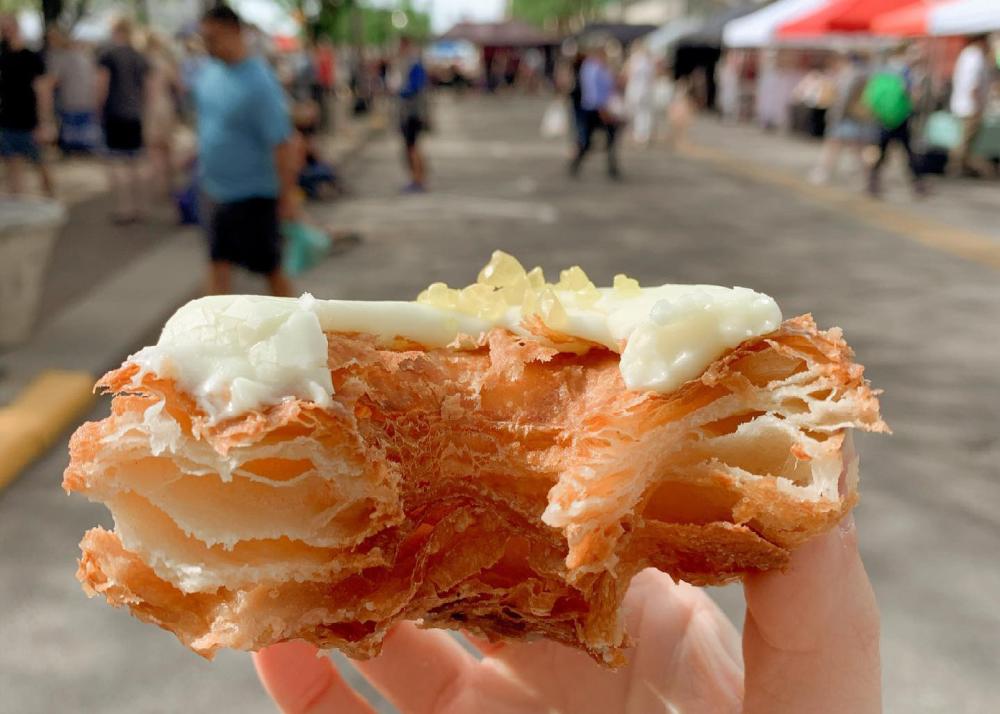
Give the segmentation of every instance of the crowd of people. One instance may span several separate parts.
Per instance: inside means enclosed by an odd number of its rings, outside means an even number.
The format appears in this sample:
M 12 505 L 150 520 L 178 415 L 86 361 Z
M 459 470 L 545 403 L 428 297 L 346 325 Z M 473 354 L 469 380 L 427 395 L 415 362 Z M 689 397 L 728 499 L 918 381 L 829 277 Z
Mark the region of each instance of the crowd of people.
M 989 43 L 987 35 L 969 37 L 955 63 L 947 91 L 936 91 L 930 77 L 927 58 L 917 47 L 903 46 L 880 58 L 854 51 L 834 56 L 825 67 L 809 73 L 796 86 L 793 97 L 821 117 L 822 130 L 811 132 L 824 135 L 824 143 L 819 162 L 811 174 L 813 183 L 826 183 L 837 173 L 842 153 L 846 150 L 855 155 L 859 166 L 864 165 L 862 154 L 867 145 L 877 147 L 876 159 L 867 167 L 866 189 L 873 197 L 881 194 L 881 172 L 890 146 L 897 144 L 904 150 L 914 191 L 920 196 L 926 192 L 925 175 L 932 169 L 928 155 L 915 149 L 916 139 L 924 133 L 929 117 L 935 112 L 945 110 L 960 123 L 959 138 L 946 157 L 944 169 L 949 176 L 995 176 L 996 170 L 992 164 L 973 150 L 989 104 L 995 72 L 989 60 Z
M 604 134 L 608 177 L 614 180 L 622 178 L 616 149 L 620 132 L 627 128 L 634 144 L 647 147 L 656 141 L 665 141 L 672 147 L 682 143 L 694 113 L 694 105 L 686 79 L 674 81 L 672 67 L 663 59 L 658 60 L 640 43 L 634 47 L 624 62 L 612 63 L 606 42 L 596 42 L 586 51 L 577 53 L 559 76 L 568 96 L 575 151 L 569 166 L 570 176 L 578 176 L 583 162 L 592 148 L 594 134 Z
M 183 222 L 202 224 L 208 239 L 210 263 L 209 292 L 229 291 L 231 266 L 237 265 L 266 277 L 272 294 L 291 295 L 288 272 L 306 268 L 337 241 L 356 242 L 357 233 L 327 230 L 311 219 L 304 204 L 307 198 L 327 198 L 339 188 L 337 171 L 324 157 L 322 136 L 332 132 L 338 57 L 329 43 L 318 42 L 297 53 L 269 54 L 262 35 L 246 24 L 226 5 L 216 5 L 203 16 L 198 31 L 174 41 L 120 19 L 112 25 L 109 41 L 98 48 L 72 39 L 56 28 L 48 31 L 43 52 L 27 47 L 15 17 L 0 17 L 0 151 L 8 192 L 19 195 L 27 190 L 26 168 L 35 168 L 43 194 L 57 196 L 49 156 L 92 155 L 105 163 L 114 207 L 110 220 L 120 225 L 143 222 L 153 200 L 171 201 Z M 427 102 L 428 78 L 417 47 L 404 38 L 397 58 L 355 59 L 347 63 L 353 114 L 366 113 L 379 95 L 394 94 L 409 176 L 405 192 L 425 191 L 427 168 L 418 141 L 429 125 Z M 185 126 L 191 128 L 195 145 L 178 148 L 177 138 Z

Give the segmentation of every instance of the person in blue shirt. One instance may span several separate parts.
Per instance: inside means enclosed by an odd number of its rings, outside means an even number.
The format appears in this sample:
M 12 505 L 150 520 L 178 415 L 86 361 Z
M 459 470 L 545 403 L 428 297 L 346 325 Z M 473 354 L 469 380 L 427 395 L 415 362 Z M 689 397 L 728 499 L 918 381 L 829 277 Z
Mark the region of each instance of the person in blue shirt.
M 206 49 L 212 58 L 197 75 L 194 86 L 199 156 L 199 184 L 210 206 L 207 218 L 211 265 L 210 292 L 214 294 L 229 292 L 231 266 L 235 264 L 267 277 L 272 295 L 291 295 L 291 286 L 281 267 L 280 218 L 294 211 L 297 165 L 293 131 L 286 101 L 277 79 L 262 58 L 250 54 L 239 17 L 226 5 L 218 5 L 202 16 L 201 29 Z
M 419 48 L 408 37 L 402 37 L 399 47 L 400 85 L 398 93 L 399 113 L 399 124 L 404 143 L 407 166 L 410 176 L 410 182 L 403 190 L 407 192 L 421 192 L 426 190 L 426 164 L 419 147 L 419 137 L 428 127 L 428 116 L 427 99 L 428 77 L 420 56 Z
M 619 122 L 610 109 L 615 95 L 615 78 L 608 66 L 606 52 L 603 47 L 599 47 L 591 52 L 580 68 L 579 79 L 580 97 L 583 125 L 579 135 L 577 152 L 569 167 L 570 176 L 577 177 L 583 161 L 592 145 L 594 131 L 603 130 L 606 136 L 607 168 L 609 177 L 618 180 L 620 176 L 615 148 L 615 143 Z

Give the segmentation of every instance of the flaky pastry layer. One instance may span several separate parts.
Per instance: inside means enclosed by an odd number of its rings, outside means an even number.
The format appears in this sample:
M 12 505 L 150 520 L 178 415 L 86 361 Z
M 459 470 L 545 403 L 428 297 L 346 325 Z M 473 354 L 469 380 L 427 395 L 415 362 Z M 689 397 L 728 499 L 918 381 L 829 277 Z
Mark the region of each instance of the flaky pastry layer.
M 366 335 L 327 333 L 334 406 L 291 401 L 215 425 L 175 383 L 127 363 L 98 383 L 115 394 L 110 418 L 82 426 L 73 437 L 64 486 L 108 505 L 115 517 L 114 533 L 98 528 L 85 535 L 78 575 L 86 591 L 172 632 L 186 645 L 206 657 L 223 647 L 251 650 L 296 637 L 361 658 L 376 655 L 388 627 L 405 618 L 432 627 L 461 628 L 491 639 L 543 636 L 584 650 L 600 662 L 619 664 L 626 641 L 619 610 L 630 579 L 649 566 L 696 584 L 720 584 L 753 572 L 785 566 L 791 549 L 835 524 L 857 500 L 857 471 L 843 468 L 846 429 L 884 430 L 876 398 L 837 329 L 819 333 L 809 315 L 786 321 L 777 332 L 747 341 L 712 364 L 698 379 L 669 394 L 625 390 L 615 353 L 598 346 L 573 355 L 496 329 L 474 350 L 426 349 L 407 343 L 382 348 Z M 567 338 L 534 325 L 551 342 Z

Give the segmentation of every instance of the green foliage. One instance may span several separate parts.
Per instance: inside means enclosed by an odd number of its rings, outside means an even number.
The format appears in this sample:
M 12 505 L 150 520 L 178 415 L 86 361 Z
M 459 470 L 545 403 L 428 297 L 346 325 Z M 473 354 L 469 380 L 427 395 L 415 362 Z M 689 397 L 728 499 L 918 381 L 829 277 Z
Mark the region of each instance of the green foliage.
M 394 8 L 372 7 L 359 0 L 319 0 L 319 14 L 306 20 L 306 33 L 313 37 L 327 37 L 337 44 L 348 45 L 359 44 L 381 46 L 389 44 L 403 34 L 420 39 L 428 38 L 431 33 L 430 16 L 426 13 L 414 9 L 410 0 L 404 0 Z M 299 14 L 312 4 L 306 0 L 280 0 L 293 14 Z M 397 29 L 393 24 L 394 12 L 405 12 L 407 21 L 405 27 Z
M 556 26 L 564 29 L 567 24 L 575 20 L 585 20 L 591 18 L 603 6 L 608 4 L 608 0 L 513 0 L 511 4 L 511 12 L 514 17 L 542 26 Z
M 21 11 L 21 10 L 34 8 L 38 6 L 37 0 L 0 0 L 0 13 L 9 13 Z

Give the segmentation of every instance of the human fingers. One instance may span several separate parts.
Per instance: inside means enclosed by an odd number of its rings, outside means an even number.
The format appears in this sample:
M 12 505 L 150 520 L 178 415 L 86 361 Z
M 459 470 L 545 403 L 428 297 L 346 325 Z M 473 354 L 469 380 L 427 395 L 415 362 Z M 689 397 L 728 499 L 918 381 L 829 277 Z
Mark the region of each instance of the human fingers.
M 343 679 L 331 660 L 326 655 L 318 656 L 317 647 L 301 641 L 293 641 L 273 645 L 253 654 L 253 660 L 259 677 L 266 690 L 284 714 L 374 714 L 374 709 L 356 692 Z
M 731 624 L 702 590 L 685 584 L 677 584 L 666 574 L 650 569 L 635 576 L 624 603 L 627 632 L 633 645 L 626 653 L 628 661 L 624 669 L 615 671 L 601 667 L 581 652 L 550 641 L 483 646 L 487 665 L 495 663 L 557 710 L 579 712 L 639 712 L 702 711 L 725 712 L 737 708 L 743 690 L 738 636 Z
M 859 554 L 853 518 L 849 515 L 838 527 L 800 547 L 792 556 L 789 571 L 755 574 L 744 579 L 747 610 L 743 644 L 745 667 L 745 713 L 792 711 L 819 714 L 847 712 L 854 714 L 878 713 L 881 709 L 879 641 L 879 616 L 875 598 Z
M 361 661 L 352 660 L 352 665 L 404 714 L 431 714 L 445 706 L 450 699 L 459 697 L 476 664 L 476 660 L 445 632 L 438 630 L 422 630 L 412 623 L 403 622 L 393 628 L 385 638 L 381 654 L 373 659 Z
M 739 710 L 743 692 L 743 672 L 738 635 L 732 624 L 703 589 L 684 583 L 676 583 L 664 573 L 650 569 L 637 576 L 626 603 L 629 631 L 635 641 L 631 663 L 631 681 L 623 712 L 734 712 Z

